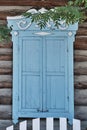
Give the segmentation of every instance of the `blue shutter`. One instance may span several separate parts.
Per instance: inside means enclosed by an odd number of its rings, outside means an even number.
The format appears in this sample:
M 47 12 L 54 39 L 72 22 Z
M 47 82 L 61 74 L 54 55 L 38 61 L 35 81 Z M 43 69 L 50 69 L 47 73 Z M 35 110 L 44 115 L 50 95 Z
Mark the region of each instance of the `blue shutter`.
M 28 111 L 35 112 L 41 111 L 42 112 L 58 112 L 62 110 L 64 112 L 68 110 L 68 95 L 67 76 L 67 43 L 65 38 L 51 37 L 35 37 L 31 37 L 27 38 L 20 38 L 19 47 L 20 48 L 19 53 L 19 60 L 20 64 L 19 68 L 20 68 L 19 72 L 19 77 L 20 97 L 19 95 L 20 103 L 19 109 L 24 111 L 24 110 L 28 109 Z
M 68 39 L 64 38 L 52 37 L 51 38 L 47 38 L 46 41 L 46 88 L 47 86 L 46 91 L 47 101 L 46 105 L 47 103 L 47 108 L 49 111 L 50 112 L 59 112 L 59 111 L 63 112 L 67 111 L 68 107 L 68 103 L 67 96 L 68 98 L 68 94 L 67 90 L 68 92 L 67 76 L 67 42 L 66 40 Z
M 20 91 L 20 107 L 21 111 L 25 109 L 26 110 L 34 112 L 35 111 L 37 112 L 38 110 L 42 110 L 42 46 L 41 39 L 39 37 L 35 38 L 36 37 L 31 37 L 27 38 L 28 37 L 24 38 L 20 38 L 20 45 L 19 49 L 20 48 L 19 52 L 20 54 L 19 53 L 20 68 L 19 66 L 20 70 L 20 75 L 19 73 L 20 80 L 19 85 L 20 89 L 19 93 Z

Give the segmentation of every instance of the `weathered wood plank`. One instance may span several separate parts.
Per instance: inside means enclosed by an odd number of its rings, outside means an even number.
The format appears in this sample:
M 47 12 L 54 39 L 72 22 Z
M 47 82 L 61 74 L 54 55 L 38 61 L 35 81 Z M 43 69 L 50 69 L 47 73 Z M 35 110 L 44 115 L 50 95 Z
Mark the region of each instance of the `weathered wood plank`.
M 1 104 L 6 105 L 11 105 L 12 101 L 12 91 L 13 90 L 9 89 L 5 88 L 7 89 L 0 89 L 0 106 Z
M 76 36 L 76 38 L 74 46 L 75 49 L 83 50 L 87 50 L 87 36 Z
M 67 130 L 67 119 L 65 118 L 60 118 L 60 130 Z
M 84 22 L 79 24 L 79 28 L 87 28 L 87 22 Z
M 87 36 L 79 36 L 76 34 L 75 38 L 75 42 L 79 42 L 82 43 L 82 42 L 86 43 L 87 39 Z M 83 39 L 82 40 L 82 38 L 83 38 Z
M 11 76 L 12 72 L 12 69 L 10 68 L 0 68 L 0 75 L 9 75 L 10 74 Z
M 87 75 L 79 75 L 81 76 L 76 76 L 74 77 L 75 83 L 75 88 L 86 89 L 87 89 Z
M 0 82 L 7 82 L 5 81 L 10 82 L 12 81 L 12 76 L 10 75 L 0 75 Z
M 78 119 L 83 120 L 87 120 L 87 106 L 75 106 L 75 118 Z
M 11 97 L 12 93 L 12 89 L 8 88 L 10 89 L 6 88 L 4 89 L 0 89 L 0 96 L 4 96 L 8 97 L 6 96 Z
M 3 60 L 8 61 L 12 60 L 12 49 L 10 48 L 0 48 L 0 60 Z
M 20 121 L 19 129 L 22 130 L 27 130 L 27 121 L 26 120 L 21 122 Z
M 7 43 L 5 40 L 4 42 L 0 42 L 0 48 L 12 48 L 12 43 Z
M 87 37 L 87 28 L 79 28 L 78 32 L 77 30 L 77 35 L 85 36 L 86 35 Z
M 12 110 L 11 105 L 0 105 L 0 119 L 6 119 L 4 120 L 8 119 L 7 120 L 12 118 Z
M 53 122 L 53 118 L 46 118 L 46 130 L 50 130 L 48 129 L 53 130 L 54 129 L 53 126 L 54 128 Z M 34 128 L 34 130 L 35 130 L 35 129 Z M 39 129 L 38 128 L 38 130 L 39 130 Z M 60 128 L 60 130 L 61 130 L 61 129 Z
M 12 68 L 12 61 L 0 61 L 0 68 Z
M 0 6 L 0 19 L 6 21 L 6 17 L 9 16 L 13 16 L 20 15 L 24 12 L 25 12 L 31 8 L 31 6 Z M 1 23 L 2 23 L 2 22 L 1 21 Z
M 1 0 L 0 3 L 0 5 L 15 6 L 14 5 L 16 6 L 21 5 L 21 6 L 25 6 L 29 5 L 30 6 L 41 7 L 45 7 L 58 6 L 64 5 L 68 2 L 65 0 L 59 1 L 61 0 L 57 1 L 48 1 L 50 0 L 45 1 L 41 1 L 37 0 L 38 1 L 32 0 L 25 0 L 27 1 L 24 0 L 20 1 L 22 0 L 16 1 L 18 0 L 13 1 L 11 0 L 5 1 L 7 0 Z
M 75 69 L 77 69 L 81 67 L 82 68 L 83 68 L 87 67 L 87 61 L 83 62 L 75 62 L 74 66 L 75 64 Z
M 87 68 L 77 68 L 79 69 L 75 69 L 74 72 L 75 75 L 87 75 Z
M 73 119 L 73 130 L 81 130 L 81 121 L 77 119 Z
M 87 44 L 83 42 L 84 43 L 76 43 L 75 41 L 74 48 L 74 49 L 83 50 L 87 50 Z
M 40 118 L 36 118 L 38 119 L 34 119 L 32 123 L 32 127 L 33 125 L 32 130 L 37 130 L 35 129 L 40 130 Z
M 0 19 L 2 20 L 6 20 L 7 16 L 13 16 L 20 15 L 25 11 L 18 11 L 20 10 L 15 11 L 17 10 L 14 11 L 10 10 L 12 11 L 9 10 L 7 11 L 5 11 L 1 12 L 0 10 Z
M 11 55 L 12 53 L 12 49 L 10 48 L 0 48 L 0 55 Z
M 0 60 L 3 60 L 8 61 L 12 60 L 12 55 L 0 55 Z
M 12 125 L 8 127 L 7 126 L 6 130 L 14 130 L 14 125 Z
M 87 61 L 83 62 L 75 62 L 74 67 L 74 71 L 75 75 L 87 75 Z
M 13 11 L 14 12 L 19 11 L 19 12 L 24 10 L 25 11 L 29 10 L 31 7 L 32 6 L 0 6 L 0 12 L 6 12 L 10 11 L 8 12 Z
M 12 98 L 8 96 L 0 96 L 0 105 L 11 105 L 12 103 Z
M 6 82 L 2 81 L 4 82 L 0 82 L 0 89 L 3 88 L 12 88 L 12 82 L 4 81 Z
M 75 97 L 74 95 L 75 99 L 74 97 L 75 103 L 75 105 L 82 105 L 80 106 L 84 105 L 87 106 L 87 89 L 83 90 L 85 89 L 75 89 Z
M 75 83 L 75 85 L 74 85 L 76 89 L 87 89 L 87 82 L 77 82 L 79 83 Z
M 74 52 L 74 56 L 75 62 L 80 62 L 87 61 L 87 50 L 75 50 Z

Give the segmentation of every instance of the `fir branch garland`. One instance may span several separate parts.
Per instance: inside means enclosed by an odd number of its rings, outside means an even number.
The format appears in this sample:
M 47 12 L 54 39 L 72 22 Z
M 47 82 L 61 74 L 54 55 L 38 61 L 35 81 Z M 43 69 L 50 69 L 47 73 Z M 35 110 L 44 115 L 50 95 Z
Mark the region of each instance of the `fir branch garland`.
M 86 19 L 87 19 L 86 12 L 85 14 L 87 7 L 87 0 L 75 0 L 77 1 L 72 2 L 74 1 L 69 1 L 67 5 L 65 6 L 56 7 L 47 11 L 43 13 L 40 12 L 38 13 L 33 14 L 29 12 L 26 12 L 22 15 L 26 17 L 26 18 L 30 18 L 31 20 L 31 22 L 35 22 L 39 25 L 40 29 L 45 28 L 47 24 L 47 21 L 48 23 L 51 19 L 57 28 L 60 23 L 59 21 L 61 20 L 65 20 L 67 25 L 76 23 L 77 22 L 81 23 L 82 22 Z
M 0 42 L 5 41 L 3 40 L 10 41 L 10 35 L 9 37 L 11 30 L 11 28 L 8 28 L 7 25 L 0 25 Z

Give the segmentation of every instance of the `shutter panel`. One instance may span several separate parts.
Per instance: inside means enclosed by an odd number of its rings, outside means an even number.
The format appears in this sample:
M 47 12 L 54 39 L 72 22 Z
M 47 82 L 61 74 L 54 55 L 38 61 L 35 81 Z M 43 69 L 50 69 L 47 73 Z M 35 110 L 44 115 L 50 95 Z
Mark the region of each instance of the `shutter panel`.
M 28 111 L 38 112 L 36 111 L 41 110 L 42 104 L 41 105 L 42 101 L 42 88 L 41 90 L 42 84 L 42 72 L 41 67 L 42 67 L 41 63 L 42 58 L 42 54 L 40 53 L 42 53 L 41 48 L 42 48 L 41 39 L 37 37 L 37 38 L 30 37 L 28 38 L 20 39 L 20 46 L 19 55 L 20 53 L 19 58 L 20 65 L 19 67 L 20 71 L 19 69 L 20 81 L 19 83 L 20 89 L 19 88 L 20 96 L 19 94 L 20 100 L 19 98 L 20 102 L 19 108 L 20 106 L 20 111 L 26 109 L 30 110 Z
M 48 104 L 47 108 L 49 108 L 49 112 L 59 112 L 60 110 L 64 112 L 65 110 L 66 112 L 68 108 L 67 106 L 68 102 L 67 97 L 67 89 L 68 91 L 67 86 L 68 88 L 67 83 L 67 46 L 66 39 L 59 38 L 53 37 L 55 38 L 50 38 L 46 40 L 47 47 L 46 56 L 47 54 L 46 59 L 47 66 L 46 69 L 47 89 L 47 106 Z

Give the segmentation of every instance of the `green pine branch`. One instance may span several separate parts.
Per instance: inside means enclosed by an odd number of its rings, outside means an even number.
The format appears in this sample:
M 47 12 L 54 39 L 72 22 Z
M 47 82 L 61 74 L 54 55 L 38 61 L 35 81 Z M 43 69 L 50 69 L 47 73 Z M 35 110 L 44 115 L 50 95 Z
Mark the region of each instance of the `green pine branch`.
M 11 30 L 11 28 L 9 28 L 5 25 L 0 25 L 0 42 L 6 40 L 6 41 L 10 41 L 10 35 L 9 37 Z

